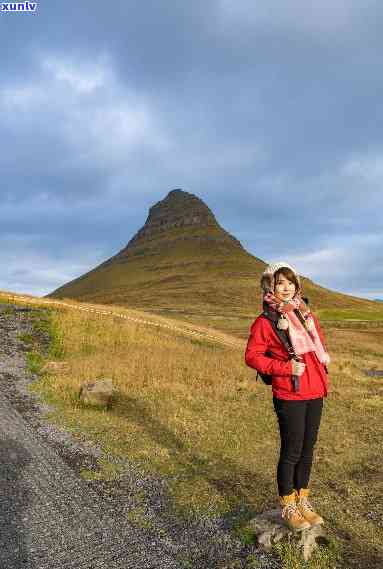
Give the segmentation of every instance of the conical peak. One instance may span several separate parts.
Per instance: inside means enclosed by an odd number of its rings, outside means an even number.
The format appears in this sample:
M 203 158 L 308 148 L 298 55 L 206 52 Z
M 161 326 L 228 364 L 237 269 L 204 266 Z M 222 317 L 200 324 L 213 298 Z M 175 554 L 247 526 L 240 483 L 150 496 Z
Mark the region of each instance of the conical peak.
M 217 224 L 216 220 L 212 212 L 202 200 L 193 194 L 179 189 L 174 189 L 168 193 L 166 197 L 152 206 L 149 210 L 149 214 L 144 227 L 148 225 L 156 224 L 170 228 L 171 227 L 196 225 L 203 226 Z
M 169 192 L 166 197 L 150 207 L 148 216 L 145 223 L 130 240 L 125 248 L 118 253 L 116 257 L 126 257 L 134 255 L 146 255 L 150 249 L 151 255 L 154 250 L 159 251 L 174 247 L 176 242 L 191 240 L 195 243 L 197 238 L 200 246 L 202 242 L 208 242 L 211 246 L 213 242 L 218 246 L 242 247 L 239 241 L 226 232 L 218 223 L 210 208 L 199 198 L 193 194 L 179 189 L 174 189 Z
M 169 192 L 166 197 L 153 205 L 149 210 L 149 214 L 143 226 L 131 240 L 135 242 L 140 241 L 144 238 L 151 237 L 165 233 L 170 229 L 179 228 L 190 229 L 198 227 L 218 226 L 217 222 L 212 212 L 202 200 L 193 194 L 177 189 Z
M 186 203 L 191 199 L 196 200 L 206 207 L 207 207 L 202 200 L 193 194 L 185 191 L 179 188 L 172 190 L 168 192 L 167 196 L 162 200 L 158 202 L 154 205 L 161 204 L 171 204 L 169 205 L 175 204 Z
M 182 199 L 189 196 L 193 196 L 194 195 L 190 193 L 183 190 L 179 188 L 170 191 L 164 199 L 163 201 L 171 199 Z

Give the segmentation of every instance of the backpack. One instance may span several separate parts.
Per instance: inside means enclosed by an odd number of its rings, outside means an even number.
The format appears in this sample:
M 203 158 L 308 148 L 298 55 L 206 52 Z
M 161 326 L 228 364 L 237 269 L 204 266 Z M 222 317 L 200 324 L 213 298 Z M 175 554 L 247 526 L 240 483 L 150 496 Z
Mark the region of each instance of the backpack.
M 273 313 L 269 311 L 267 305 L 264 304 L 264 309 L 262 314 L 270 321 L 274 329 L 282 343 L 289 355 L 289 359 L 294 359 L 298 361 L 300 360 L 295 353 L 294 349 L 291 343 L 288 333 L 284 330 L 280 330 L 277 326 L 277 322 L 279 318 L 279 314 Z M 258 375 L 261 379 L 266 385 L 272 385 L 272 375 L 262 373 L 258 371 L 257 372 L 256 380 L 258 380 Z M 294 388 L 294 391 L 299 391 L 299 376 L 292 375 L 292 380 Z M 267 350 L 265 353 L 266 356 L 269 355 Z

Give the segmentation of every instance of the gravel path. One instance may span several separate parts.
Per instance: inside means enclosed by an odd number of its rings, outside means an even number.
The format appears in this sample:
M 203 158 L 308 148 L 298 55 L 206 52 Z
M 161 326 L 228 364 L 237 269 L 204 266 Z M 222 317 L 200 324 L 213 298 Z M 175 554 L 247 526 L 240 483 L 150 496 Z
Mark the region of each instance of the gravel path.
M 97 460 L 103 456 L 102 450 L 83 439 L 79 440 L 70 433 L 44 421 L 44 413 L 50 409 L 37 396 L 29 392 L 26 386 L 38 378 L 26 370 L 26 347 L 17 336 L 32 332 L 31 309 L 0 304 L 0 479 L 1 489 L 0 512 L 0 569 L 90 569 L 94 568 L 175 569 L 191 569 L 246 568 L 246 556 L 252 554 L 257 556 L 259 568 L 270 569 L 277 566 L 268 555 L 257 552 L 253 546 L 245 546 L 233 538 L 224 519 L 201 518 L 192 522 L 178 519 L 172 510 L 165 480 L 154 476 L 143 476 L 129 461 L 124 461 L 124 474 L 119 481 L 84 481 L 79 474 L 81 468 L 98 469 Z M 127 516 L 137 505 L 137 490 L 146 497 L 140 504 L 145 520 L 145 525 L 132 523 Z M 38 338 L 42 351 L 48 350 L 48 339 L 41 333 Z

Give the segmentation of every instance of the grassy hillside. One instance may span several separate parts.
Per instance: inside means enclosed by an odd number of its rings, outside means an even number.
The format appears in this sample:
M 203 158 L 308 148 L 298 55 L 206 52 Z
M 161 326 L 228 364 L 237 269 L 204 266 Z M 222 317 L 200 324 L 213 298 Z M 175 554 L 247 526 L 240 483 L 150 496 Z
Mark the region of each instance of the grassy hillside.
M 128 257 L 115 257 L 86 274 L 52 292 L 47 298 L 63 298 L 133 308 L 167 316 L 173 316 L 192 323 L 210 326 L 244 338 L 247 334 L 250 323 L 261 310 L 262 305 L 259 284 L 260 276 L 266 266 L 263 261 L 251 255 L 242 248 L 227 242 L 219 243 L 212 238 L 220 238 L 220 228 L 189 229 L 185 240 L 185 230 L 179 228 L 167 231 L 166 237 L 153 239 L 139 254 Z M 323 320 L 340 320 L 354 318 L 365 320 L 383 320 L 383 304 L 338 293 L 317 285 L 309 279 L 303 278 L 302 285 L 313 309 L 317 311 Z M 211 239 L 198 241 L 207 237 Z
M 82 433 L 116 456 L 128 457 L 143 471 L 159 473 L 167 478 L 170 493 L 179 515 L 191 516 L 203 511 L 212 515 L 225 515 L 235 532 L 245 540 L 250 538 L 245 526 L 254 513 L 276 504 L 277 497 L 274 476 L 279 441 L 269 388 L 255 381 L 255 371 L 246 367 L 243 358 L 244 342 L 236 347 L 227 347 L 215 341 L 187 336 L 179 330 L 150 326 L 114 318 L 109 315 L 85 313 L 78 310 L 52 310 L 46 317 L 46 323 L 53 335 L 52 356 L 68 363 L 67 371 L 60 374 L 43 374 L 32 388 L 57 409 L 47 417 L 77 434 Z M 331 393 L 327 399 L 312 474 L 313 501 L 325 518 L 327 530 L 340 560 L 335 567 L 377 569 L 383 566 L 383 482 L 381 474 L 381 455 L 383 435 L 382 404 L 383 379 L 365 377 L 361 368 L 383 369 L 383 326 L 356 323 L 337 329 L 322 322 L 332 360 L 330 365 Z M 99 376 L 111 377 L 120 392 L 110 410 L 86 408 L 79 400 L 78 393 L 81 382 Z M 100 472 L 83 471 L 83 477 L 113 478 L 120 475 L 111 464 L 100 464 Z M 321 559 L 313 560 L 307 567 L 321 569 L 334 567 L 332 553 L 323 548 Z M 300 569 L 303 565 L 282 555 L 284 569 Z

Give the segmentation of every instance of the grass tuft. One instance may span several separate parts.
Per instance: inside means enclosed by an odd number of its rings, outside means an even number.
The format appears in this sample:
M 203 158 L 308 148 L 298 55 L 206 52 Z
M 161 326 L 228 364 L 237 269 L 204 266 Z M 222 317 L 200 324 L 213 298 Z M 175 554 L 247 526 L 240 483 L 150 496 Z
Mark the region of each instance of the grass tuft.
M 304 561 L 301 549 L 296 543 L 294 539 L 287 536 L 287 538 L 282 540 L 273 546 L 273 552 L 277 557 L 281 564 L 281 569 L 335 569 L 340 566 L 338 565 L 339 557 L 339 549 L 335 540 L 331 539 L 327 545 L 319 545 L 313 552 L 309 560 Z

